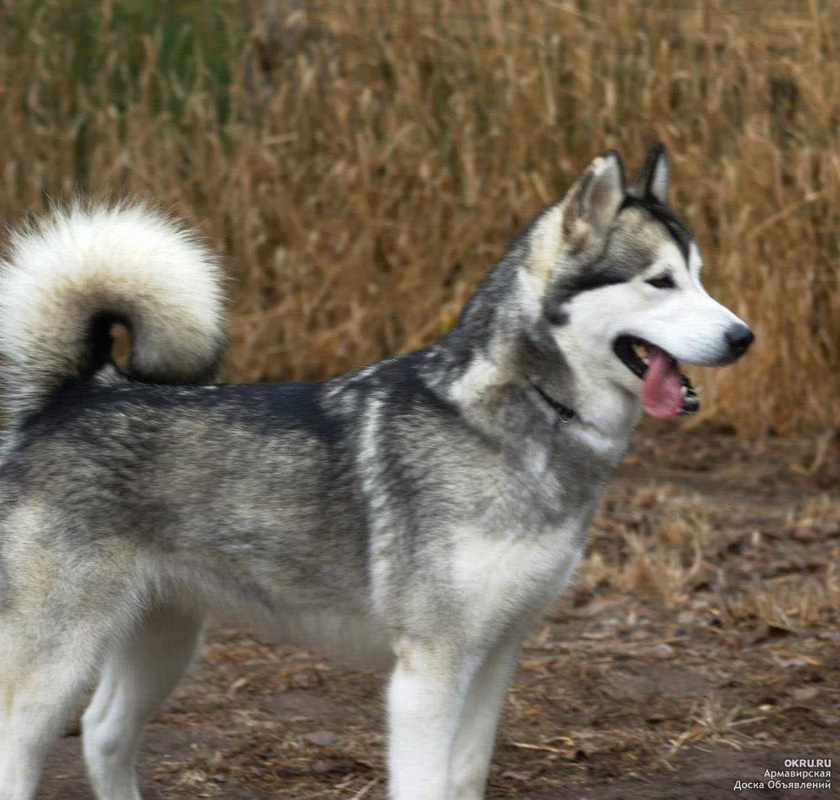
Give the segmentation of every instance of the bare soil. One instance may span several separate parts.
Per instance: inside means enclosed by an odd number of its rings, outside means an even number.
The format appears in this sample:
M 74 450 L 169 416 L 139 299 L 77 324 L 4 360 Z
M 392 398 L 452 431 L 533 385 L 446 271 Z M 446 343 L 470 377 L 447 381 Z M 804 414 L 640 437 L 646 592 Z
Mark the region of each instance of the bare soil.
M 840 757 L 840 492 L 840 463 L 837 432 L 805 441 L 780 440 L 746 443 L 719 430 L 665 431 L 649 426 L 637 438 L 594 523 L 588 557 L 567 596 L 530 637 L 506 705 L 487 796 L 539 800 L 702 800 L 733 795 L 735 781 L 763 781 L 765 770 L 784 770 L 785 758 Z M 217 629 L 210 637 L 199 664 L 148 729 L 140 767 L 145 798 L 225 798 L 232 800 L 384 797 L 381 674 L 345 669 L 299 649 L 275 646 L 250 633 Z M 48 762 L 41 799 L 80 800 L 92 797 L 84 778 L 77 725 L 73 725 Z M 763 798 L 828 798 L 833 790 L 764 790 L 736 792 L 735 796 Z

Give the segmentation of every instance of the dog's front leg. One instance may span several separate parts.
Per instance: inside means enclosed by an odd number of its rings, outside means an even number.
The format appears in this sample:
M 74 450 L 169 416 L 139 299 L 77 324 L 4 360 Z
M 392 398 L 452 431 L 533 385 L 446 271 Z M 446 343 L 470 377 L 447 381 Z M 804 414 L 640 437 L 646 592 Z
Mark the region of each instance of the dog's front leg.
M 389 735 L 389 797 L 393 800 L 448 800 L 449 770 L 452 746 L 465 700 L 466 690 L 475 669 L 474 661 L 453 655 L 451 648 L 437 648 L 404 639 L 396 649 L 397 661 L 392 674 L 388 691 Z
M 505 637 L 489 651 L 471 683 L 454 745 L 450 771 L 450 800 L 482 800 L 485 795 L 485 787 L 496 736 L 498 721 L 510 680 L 515 668 L 523 637 L 521 633 L 515 632 Z

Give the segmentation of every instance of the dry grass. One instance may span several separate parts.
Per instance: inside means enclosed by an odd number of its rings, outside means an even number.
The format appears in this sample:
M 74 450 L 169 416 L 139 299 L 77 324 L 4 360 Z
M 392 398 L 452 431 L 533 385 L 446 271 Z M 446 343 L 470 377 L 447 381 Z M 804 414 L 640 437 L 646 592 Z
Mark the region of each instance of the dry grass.
M 583 579 L 592 587 L 606 580 L 621 593 L 650 598 L 669 605 L 685 603 L 703 572 L 704 561 L 720 538 L 709 523 L 705 505 L 700 498 L 676 491 L 671 484 L 647 487 L 628 495 L 614 491 L 607 502 L 608 510 L 599 512 L 594 524 L 600 535 L 609 541 L 609 547 L 595 548 L 582 567 Z M 619 509 L 612 504 L 621 502 Z
M 736 524 L 744 508 L 723 497 L 711 504 L 707 497 L 682 490 L 673 484 L 659 484 L 630 488 L 612 488 L 593 521 L 594 542 L 586 559 L 581 564 L 577 578 L 585 598 L 592 592 L 608 591 L 618 597 L 635 597 L 667 610 L 673 616 L 698 614 L 725 637 L 740 629 L 753 628 L 766 637 L 768 629 L 791 634 L 836 624 L 840 600 L 840 576 L 835 539 L 840 531 L 840 500 L 832 494 L 814 495 L 798 506 L 769 502 L 765 508 L 764 529 Z
M 757 582 L 725 601 L 725 619 L 732 625 L 756 621 L 784 630 L 794 631 L 821 624 L 835 612 L 840 605 L 840 576 L 835 564 L 829 564 L 825 574 L 807 578 L 797 575 L 769 581 L 764 584 Z
M 394 0 L 253 3 L 247 14 L 234 2 L 162 4 L 129 0 L 80 13 L 55 0 L 35 5 L 0 3 L 0 114 L 0 202 L 10 220 L 78 190 L 109 195 L 128 191 L 175 205 L 223 244 L 235 279 L 229 376 L 234 379 L 317 378 L 424 343 L 451 325 L 461 304 L 513 234 L 540 207 L 556 198 L 591 154 L 615 146 L 635 163 L 656 138 L 670 145 L 674 167 L 673 200 L 702 243 L 712 289 L 755 327 L 759 341 L 748 359 L 736 368 L 702 377 L 707 412 L 722 415 L 745 431 L 805 431 L 836 425 L 840 419 L 837 376 L 840 371 L 840 124 L 840 7 L 832 2 L 539 0 L 412 3 Z

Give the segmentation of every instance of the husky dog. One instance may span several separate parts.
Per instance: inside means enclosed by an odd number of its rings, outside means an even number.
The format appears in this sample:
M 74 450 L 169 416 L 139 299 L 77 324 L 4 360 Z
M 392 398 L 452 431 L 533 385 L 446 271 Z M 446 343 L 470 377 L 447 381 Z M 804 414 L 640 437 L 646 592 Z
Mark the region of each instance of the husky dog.
M 477 800 L 483 796 L 499 713 L 524 635 L 566 584 L 581 554 L 590 517 L 643 409 L 658 419 L 693 412 L 699 401 L 677 364 L 726 365 L 742 355 L 754 337 L 746 325 L 707 294 L 700 283 L 701 259 L 691 236 L 667 205 L 668 162 L 660 145 L 628 184 L 614 151 L 593 160 L 563 199 L 537 216 L 480 284 L 452 330 L 437 343 L 318 384 L 215 385 L 211 382 L 223 344 L 221 267 L 195 238 L 165 217 L 138 206 L 71 208 L 13 237 L 0 277 L 0 348 L 4 354 L 6 429 L 0 461 L 0 799 L 25 800 L 34 796 L 43 757 L 90 680 L 99 681 L 83 720 L 85 760 L 99 800 L 139 800 L 135 766 L 142 729 L 191 664 L 209 613 L 237 614 L 269 626 L 287 641 L 378 654 L 393 664 L 388 690 L 389 794 L 395 800 Z M 115 320 L 130 328 L 133 349 L 127 374 L 112 363 L 110 331 Z

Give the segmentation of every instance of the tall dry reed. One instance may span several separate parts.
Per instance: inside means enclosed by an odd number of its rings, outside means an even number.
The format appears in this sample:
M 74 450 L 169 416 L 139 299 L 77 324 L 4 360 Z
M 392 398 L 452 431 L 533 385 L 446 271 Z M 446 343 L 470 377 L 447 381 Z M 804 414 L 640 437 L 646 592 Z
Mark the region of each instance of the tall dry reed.
M 701 376 L 706 410 L 748 432 L 800 433 L 839 424 L 840 414 L 840 6 L 832 2 L 569 0 L 394 0 L 238 3 L 113 2 L 78 15 L 56 0 L 27 7 L 0 1 L 0 203 L 8 220 L 77 191 L 113 196 L 126 192 L 173 204 L 222 244 L 233 276 L 229 378 L 238 380 L 315 379 L 427 342 L 450 327 L 467 295 L 519 228 L 542 206 L 556 199 L 591 155 L 614 146 L 635 166 L 655 139 L 670 146 L 673 169 L 672 200 L 702 245 L 711 290 L 752 324 L 758 336 L 754 350 L 739 366 Z

